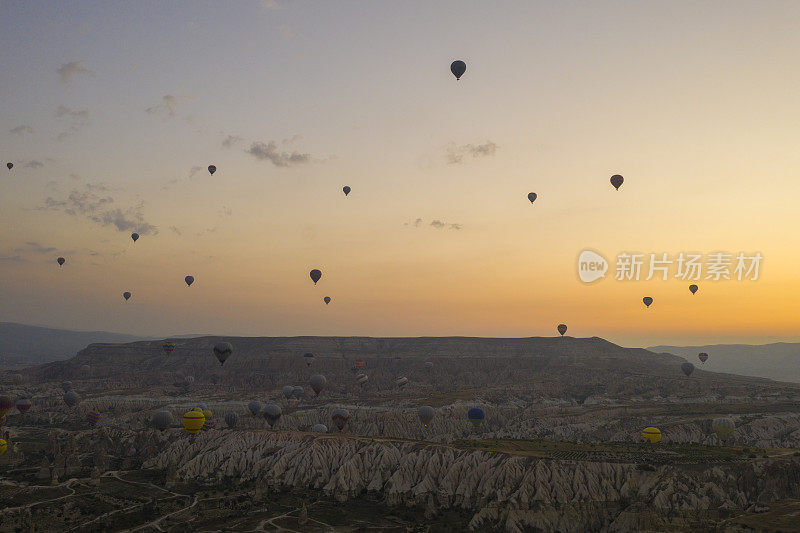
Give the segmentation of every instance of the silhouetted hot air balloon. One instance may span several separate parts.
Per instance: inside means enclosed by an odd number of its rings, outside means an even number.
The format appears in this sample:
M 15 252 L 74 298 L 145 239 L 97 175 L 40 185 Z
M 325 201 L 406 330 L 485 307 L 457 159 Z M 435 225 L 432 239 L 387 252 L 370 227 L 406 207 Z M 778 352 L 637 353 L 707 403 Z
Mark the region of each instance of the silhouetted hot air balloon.
M 9 162 L 6 165 L 9 171 L 10 170 L 14 167 L 13 163 Z
M 649 308 L 649 307 L 653 302 L 653 298 L 648 296 L 647 296 L 642 299 L 642 300 L 645 305 Z
M 468 410 L 467 416 L 470 421 L 476 428 L 480 426 L 483 421 L 485 417 L 485 414 L 482 408 L 474 407 Z
M 175 349 L 176 345 L 173 343 L 164 342 L 166 343 L 163 343 L 162 348 L 164 352 L 166 355 L 170 355 Z
M 338 430 L 342 431 L 344 427 L 350 419 L 350 415 L 348 411 L 341 408 L 333 409 L 332 418 Z
M 535 192 L 532 192 L 528 193 L 527 197 L 532 204 L 537 198 L 537 194 Z
M 127 302 L 130 299 L 131 295 L 131 293 L 127 291 L 123 293 L 123 297 Z
M 320 423 L 316 424 L 312 427 L 312 432 L 321 433 L 327 433 L 328 431 L 328 427 L 323 424 L 318 424 Z
M 706 353 L 702 352 L 703 353 L 699 353 L 698 357 L 701 362 L 701 364 L 704 364 L 707 360 L 709 357 L 710 356 Z
M 139 239 L 139 234 L 135 232 L 131 234 L 131 237 L 134 243 L 135 242 Z
M 210 175 L 213 175 L 216 171 L 217 169 L 215 165 L 209 165 L 208 168 Z
M 688 362 L 684 362 L 681 366 L 682 371 L 686 376 L 690 376 L 693 372 L 695 368 L 694 365 Z
M 162 410 L 155 413 L 152 418 L 152 423 L 153 427 L 161 431 L 168 429 L 173 423 L 173 417 L 170 411 Z
M 222 342 L 216 344 L 213 349 L 214 354 L 222 366 L 224 363 L 230 356 L 232 354 L 233 348 L 231 344 L 227 342 Z
M 464 74 L 466 70 L 466 66 L 465 62 L 460 60 L 456 60 L 451 63 L 450 69 L 452 73 L 456 78 L 458 80 L 460 80 L 460 77 Z
M 408 380 L 409 381 L 407 377 L 400 377 L 395 380 L 395 382 L 396 386 L 401 389 L 408 384 Z
M 610 178 L 611 185 L 612 184 L 617 191 L 623 183 L 625 181 L 624 180 L 623 176 L 616 174 Z
M 308 367 L 312 366 L 313 361 L 315 357 L 314 354 L 309 352 L 304 354 L 303 357 Z
M 65 262 L 65 258 L 63 257 L 58 257 L 57 260 L 57 264 L 58 262 L 59 266 L 63 266 L 63 265 Z
M 64 392 L 68 392 L 72 388 L 72 384 L 71 381 L 63 381 L 61 385 L 62 389 Z
M 426 429 L 432 420 L 434 416 L 435 412 L 433 408 L 427 405 L 423 405 L 418 408 L 418 415 L 423 424 Z
M 8 395 L 0 395 L 0 416 L 4 416 L 13 408 L 14 404 L 13 399 Z
M 193 410 L 184 414 L 182 418 L 182 422 L 187 432 L 191 434 L 195 434 L 202 428 L 205 423 L 205 417 L 201 410 Z
M 235 428 L 238 422 L 238 415 L 234 412 L 227 412 L 225 416 L 225 422 L 227 427 L 232 429 Z
M 557 330 L 562 337 L 566 332 L 567 330 L 567 325 L 564 324 L 560 324 L 557 326 Z
M 735 424 L 732 419 L 726 417 L 722 417 L 713 419 L 712 424 L 712 430 L 717 436 L 720 440 L 725 441 L 730 435 L 734 433 L 735 429 Z
M 347 197 L 351 191 L 351 187 L 347 186 L 344 186 L 342 190 Z
M 689 290 L 693 296 L 698 290 L 698 285 L 694 284 L 692 284 L 689 286 Z
M 24 397 L 17 400 L 15 404 L 16 409 L 21 413 L 25 413 L 31 408 L 32 404 L 30 399 Z
M 331 299 L 329 296 L 325 296 L 323 299 L 326 305 L 330 303 Z
M 257 416 L 260 412 L 262 407 L 260 402 L 258 401 L 254 400 L 248 403 L 248 410 L 250 411 L 253 416 Z
M 286 399 L 290 399 L 292 396 L 294 391 L 294 387 L 290 385 L 287 385 L 282 388 L 282 393 L 285 398 Z
M 188 274 L 185 278 L 185 283 L 186 281 L 187 286 L 191 286 L 195 280 L 193 276 L 189 275 Z
M 314 269 L 310 271 L 310 276 L 315 285 L 321 279 L 322 275 L 321 271 L 317 269 Z
M 661 432 L 658 428 L 652 427 L 646 427 L 642 432 L 642 438 L 643 442 L 651 443 L 655 444 L 661 441 Z
M 264 409 L 264 417 L 267 421 L 271 428 L 275 427 L 274 426 L 282 416 L 282 411 L 279 405 L 273 404 L 268 404 Z
M 97 424 L 101 416 L 100 412 L 95 410 L 93 410 L 88 412 L 86 416 L 90 426 L 94 428 Z
M 68 407 L 74 407 L 78 403 L 80 399 L 78 395 L 73 391 L 68 391 L 63 395 L 63 400 Z
M 316 375 L 311 376 L 310 381 L 311 386 L 317 397 L 325 386 L 327 381 L 325 377 L 319 374 L 314 374 Z

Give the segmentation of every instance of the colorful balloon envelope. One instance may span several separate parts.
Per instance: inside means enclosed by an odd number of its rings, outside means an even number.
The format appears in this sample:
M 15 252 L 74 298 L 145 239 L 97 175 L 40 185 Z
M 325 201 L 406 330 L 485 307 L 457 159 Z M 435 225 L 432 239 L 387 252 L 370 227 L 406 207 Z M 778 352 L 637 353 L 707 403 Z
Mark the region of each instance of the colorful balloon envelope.
M 560 324 L 557 326 L 557 330 L 562 337 L 566 332 L 567 330 L 567 325 L 564 324 Z
M 400 377 L 395 380 L 395 382 L 396 386 L 401 389 L 407 385 L 409 381 L 407 377 Z
M 7 450 L 7 443 L 4 439 L 0 439 L 0 456 L 2 456 Z
M 327 296 L 323 298 L 325 304 L 327 305 L 331 302 L 331 298 L 328 296 Z
M 703 353 L 699 353 L 698 357 L 701 362 L 701 364 L 703 364 L 708 360 L 709 356 L 707 353 L 701 352 Z
M 338 430 L 342 431 L 344 427 L 350 419 L 350 415 L 348 411 L 344 409 L 338 408 L 332 412 L 332 418 Z
M 86 416 L 89 423 L 91 427 L 95 427 L 98 422 L 101 416 L 101 415 L 98 411 L 94 410 L 88 412 Z
M 649 308 L 649 307 L 653 302 L 653 298 L 648 296 L 647 296 L 642 299 L 642 300 L 645 305 Z
M 528 200 L 532 203 L 537 199 L 537 194 L 533 192 L 529 192 L 527 196 Z
M 689 290 L 693 296 L 699 289 L 698 285 L 694 284 L 692 284 L 689 286 Z
M 642 438 L 643 442 L 652 443 L 656 443 L 660 442 L 662 437 L 661 432 L 658 428 L 654 427 L 646 427 L 642 432 Z
M 32 404 L 29 398 L 20 398 L 15 404 L 16 409 L 21 413 L 25 413 L 31 408 Z
M 166 355 L 170 355 L 175 349 L 176 345 L 173 343 L 165 343 L 161 346 L 163 350 Z
M 726 440 L 729 436 L 733 434 L 735 430 L 735 425 L 732 419 L 725 417 L 721 418 L 717 418 L 713 419 L 712 424 L 712 430 L 717 436 L 721 440 Z
M 468 410 L 467 416 L 470 421 L 475 428 L 479 427 L 482 423 L 485 417 L 485 414 L 482 408 L 474 407 Z
M 182 420 L 184 426 L 188 433 L 193 434 L 197 433 L 203 426 L 205 422 L 205 417 L 201 411 L 192 410 L 184 414 Z

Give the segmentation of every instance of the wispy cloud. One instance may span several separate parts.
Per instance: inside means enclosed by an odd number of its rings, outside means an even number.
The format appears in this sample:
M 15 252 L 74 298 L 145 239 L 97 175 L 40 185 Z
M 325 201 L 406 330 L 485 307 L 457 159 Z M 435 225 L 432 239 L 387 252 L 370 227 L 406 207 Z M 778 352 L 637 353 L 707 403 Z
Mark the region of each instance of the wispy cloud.
M 115 207 L 115 199 L 110 196 L 100 196 L 92 190 L 83 190 L 73 189 L 66 199 L 46 198 L 43 204 L 39 209 L 61 211 L 71 216 L 81 216 L 102 226 L 112 226 L 121 232 L 135 231 L 142 235 L 154 235 L 158 233 L 157 227 L 145 220 L 143 213 L 144 203 L 140 202 L 128 208 Z
M 27 262 L 27 260 L 18 254 L 12 256 L 6 255 L 0 255 L 0 262 Z
M 471 144 L 459 145 L 452 143 L 446 148 L 446 159 L 449 164 L 455 164 L 462 163 L 467 155 L 475 158 L 493 156 L 496 152 L 498 145 L 488 139 L 485 143 L 476 145 Z
M 81 75 L 85 75 L 93 77 L 95 73 L 84 66 L 82 61 L 73 61 L 62 65 L 61 67 L 56 70 L 62 82 L 68 83 L 76 76 Z
M 22 167 L 24 168 L 28 168 L 35 169 L 43 167 L 44 165 L 45 164 L 38 160 L 26 160 L 22 162 L 21 163 Z
M 79 110 L 70 108 L 66 106 L 61 105 L 56 109 L 55 116 L 63 121 L 68 128 L 57 136 L 57 140 L 63 140 L 72 135 L 77 133 L 89 123 L 89 116 L 90 114 L 88 109 Z
M 26 133 L 33 134 L 35 130 L 31 127 L 23 124 L 9 130 L 10 133 L 13 134 L 18 135 L 22 135 Z
M 227 135 L 225 139 L 222 142 L 222 146 L 226 148 L 230 148 L 244 140 L 243 138 L 235 135 Z
M 52 247 L 46 247 L 36 242 L 29 241 L 25 243 L 25 246 L 17 247 L 14 251 L 18 253 L 24 253 L 47 254 L 51 254 L 57 250 L 56 248 Z
M 435 229 L 440 229 L 461 230 L 463 227 L 463 225 L 459 223 L 449 223 L 442 221 L 438 219 L 434 219 L 427 225 Z M 406 226 L 412 226 L 418 228 L 423 226 L 424 222 L 422 218 L 418 218 L 411 222 L 407 222 L 403 224 Z
M 169 118 L 175 117 L 178 107 L 185 101 L 191 98 L 187 96 L 176 96 L 168 93 L 167 95 L 163 96 L 160 103 L 154 106 L 149 107 L 145 109 L 145 112 L 152 115 L 160 115 Z
M 301 153 L 295 150 L 288 151 L 284 148 L 303 137 L 296 135 L 290 139 L 285 139 L 279 144 L 272 140 L 266 143 L 260 141 L 254 142 L 245 151 L 260 160 L 269 162 L 278 167 L 286 167 L 299 165 L 308 163 L 314 160 L 310 153 Z

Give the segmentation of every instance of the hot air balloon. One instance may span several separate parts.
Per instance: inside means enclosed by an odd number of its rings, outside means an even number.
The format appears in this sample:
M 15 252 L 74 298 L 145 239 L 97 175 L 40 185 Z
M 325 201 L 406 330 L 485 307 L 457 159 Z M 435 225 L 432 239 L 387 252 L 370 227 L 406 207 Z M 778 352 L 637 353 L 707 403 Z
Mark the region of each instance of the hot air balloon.
M 527 197 L 532 204 L 537 198 L 537 194 L 535 192 L 532 192 L 528 193 Z
M 329 296 L 325 296 L 323 299 L 326 305 L 330 303 L 331 299 Z
M 191 384 L 194 380 L 194 377 L 191 375 L 185 377 L 185 381 L 187 384 Z
M 427 369 L 431 369 L 434 367 L 434 363 L 431 361 L 427 361 L 424 363 L 424 367 Z
M 163 343 L 162 348 L 164 352 L 166 355 L 170 355 L 175 349 L 176 345 L 173 343 L 172 343 L 167 342 Z
M 23 377 L 21 374 L 17 373 L 13 375 L 12 380 L 14 384 L 19 384 L 23 382 Z
M 294 387 L 290 385 L 287 385 L 282 388 L 282 393 L 286 399 L 290 399 L 292 396 L 294 391 Z
M 470 421 L 476 428 L 480 426 L 483 421 L 485 417 L 485 414 L 482 408 L 474 407 L 468 410 L 467 416 Z
M 217 169 L 215 165 L 209 165 L 208 168 L 210 175 L 213 175 L 216 171 Z
M 315 285 L 321 279 L 322 275 L 321 271 L 317 269 L 314 269 L 310 271 L 310 276 Z
M 21 398 L 16 401 L 15 406 L 17 410 L 21 413 L 25 413 L 31 408 L 32 404 L 29 398 Z
M 621 175 L 615 174 L 610 179 L 611 184 L 613 185 L 616 190 L 618 190 L 623 183 L 624 179 Z
M 704 364 L 707 360 L 709 357 L 710 356 L 706 353 L 702 352 L 703 353 L 699 353 L 698 357 L 701 362 L 701 364 Z
M 356 378 L 357 383 L 358 383 L 362 386 L 368 382 L 368 376 L 364 374 L 358 374 Z
M 230 356 L 232 354 L 233 348 L 231 344 L 227 342 L 222 342 L 216 344 L 213 349 L 214 354 L 222 366 L 224 363 Z
M 315 357 L 313 353 L 306 353 L 302 356 L 306 362 L 306 363 L 309 368 L 312 364 Z
M 651 443 L 655 444 L 661 441 L 661 432 L 658 428 L 652 427 L 646 427 L 642 432 L 642 438 L 643 442 Z
M 717 436 L 720 440 L 725 441 L 730 435 L 734 433 L 735 429 L 735 425 L 732 419 L 722 417 L 724 418 L 717 418 L 713 419 L 712 424 L 712 430 Z
M 293 387 L 293 397 L 297 399 L 301 399 L 304 393 L 304 390 L 302 386 L 297 386 Z
M 193 276 L 189 275 L 188 274 L 185 278 L 185 283 L 186 281 L 187 286 L 191 286 L 195 280 Z
M 566 332 L 567 330 L 567 325 L 564 324 L 560 324 L 557 326 L 557 330 L 562 337 Z
M 0 416 L 4 416 L 14 407 L 14 403 L 11 397 L 7 395 L 0 395 Z
M 5 424 L 7 420 L 7 416 L 6 415 L 2 415 L 1 417 L 0 415 L 0 427 L 1 427 Z
M 9 171 L 10 170 L 14 167 L 13 163 L 9 162 L 6 165 Z
M 127 302 L 130 299 L 131 295 L 131 293 L 127 291 L 123 293 L 123 297 Z
M 317 396 L 318 396 L 325 386 L 327 381 L 323 375 L 318 374 L 311 376 L 310 381 L 311 386 Z
M 324 424 L 318 424 L 320 423 L 316 424 L 312 427 L 312 432 L 323 433 L 327 433 L 328 429 Z
M 645 305 L 649 308 L 649 307 L 653 302 L 653 298 L 648 296 L 647 296 L 642 299 L 642 300 Z
M 408 378 L 403 376 L 404 377 L 400 377 L 395 380 L 395 384 L 397 387 L 401 389 L 408 384 Z
M 170 411 L 162 410 L 155 413 L 152 418 L 152 424 L 157 430 L 163 431 L 167 429 L 172 425 L 173 421 L 173 417 Z
M 64 392 L 68 392 L 72 388 L 72 384 L 71 381 L 63 381 L 61 385 L 62 389 Z
M 460 60 L 456 60 L 451 63 L 450 69 L 452 73 L 456 78 L 458 80 L 460 80 L 460 77 L 464 74 L 466 70 L 466 63 Z
M 58 266 L 63 266 L 63 265 L 65 262 L 65 258 L 63 257 L 58 257 L 57 262 L 60 265 Z
M 203 411 L 207 409 L 206 405 L 202 403 L 201 403 L 194 407 L 196 408 L 193 409 Z
M 95 427 L 99 420 L 101 415 L 98 411 L 94 410 L 88 412 L 86 416 L 90 426 Z
M 691 284 L 689 287 L 689 290 L 693 296 L 696 292 L 697 292 L 699 287 L 695 284 Z
M 188 433 L 193 434 L 197 433 L 203 426 L 205 422 L 205 417 L 201 410 L 193 410 L 184 414 L 182 420 L 184 426 Z
M 418 415 L 423 424 L 425 428 L 428 428 L 429 423 L 430 423 L 434 416 L 435 412 L 433 408 L 427 405 L 423 405 L 418 408 Z
M 347 197 L 351 191 L 351 187 L 349 186 L 344 186 L 342 190 Z
M 695 368 L 694 365 L 688 362 L 684 362 L 681 366 L 682 371 L 686 376 L 690 376 L 693 372 Z
M 0 456 L 2 456 L 7 450 L 7 443 L 4 439 L 0 439 Z
M 78 404 L 80 399 L 78 395 L 73 391 L 69 391 L 64 394 L 63 399 L 66 405 L 71 408 Z
M 358 370 L 362 369 L 364 367 L 365 363 L 365 362 L 363 359 L 359 358 L 354 361 L 354 367 Z
M 248 410 L 250 411 L 253 416 L 256 416 L 260 413 L 261 409 L 261 403 L 255 400 L 249 402 L 248 406 Z
M 135 242 L 139 239 L 139 234 L 135 232 L 131 234 L 131 237 L 134 243 Z
M 227 427 L 232 429 L 235 428 L 238 422 L 238 415 L 234 412 L 227 412 L 225 416 L 225 422 Z
M 212 410 L 204 409 L 200 412 L 202 412 L 205 419 L 202 427 L 201 428 L 202 431 L 207 431 L 211 430 L 215 428 L 215 423 L 213 419 L 213 415 Z
M 344 427 L 350 418 L 350 413 L 346 410 L 341 408 L 333 409 L 332 418 L 335 424 L 339 431 L 342 431 Z
M 278 405 L 274 404 L 268 404 L 264 409 L 264 417 L 267 421 L 271 428 L 275 427 L 274 426 L 282 416 L 282 410 Z

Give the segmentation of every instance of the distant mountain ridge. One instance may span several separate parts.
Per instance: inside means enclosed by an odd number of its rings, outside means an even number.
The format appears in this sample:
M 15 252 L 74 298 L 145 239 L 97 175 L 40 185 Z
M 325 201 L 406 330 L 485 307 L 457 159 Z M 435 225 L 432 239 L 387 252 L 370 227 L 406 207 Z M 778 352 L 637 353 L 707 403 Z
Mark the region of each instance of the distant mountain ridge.
M 726 344 L 695 346 L 670 346 L 664 345 L 647 348 L 650 352 L 667 353 L 683 357 L 700 368 L 698 354 L 704 352 L 709 354 L 709 359 L 702 368 L 710 371 L 723 372 L 774 379 L 779 381 L 800 382 L 800 343 L 789 343 L 782 342 L 762 345 Z

